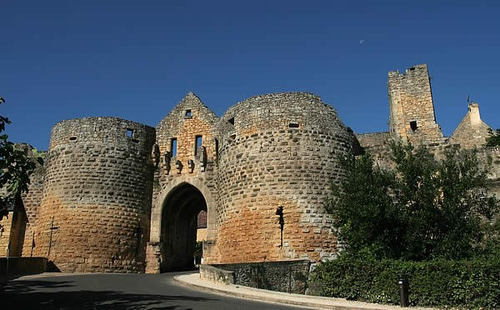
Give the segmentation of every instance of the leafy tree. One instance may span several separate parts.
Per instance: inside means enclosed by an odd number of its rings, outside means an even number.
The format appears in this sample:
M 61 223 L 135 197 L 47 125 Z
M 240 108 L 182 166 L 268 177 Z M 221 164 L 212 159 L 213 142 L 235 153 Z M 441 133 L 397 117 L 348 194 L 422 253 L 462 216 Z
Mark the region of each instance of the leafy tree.
M 333 215 L 334 225 L 338 230 L 338 236 L 347 252 L 358 252 L 365 248 L 369 248 L 381 256 L 399 256 L 399 237 L 401 233 L 394 230 L 402 226 L 398 221 L 396 205 L 392 202 L 392 197 L 388 194 L 394 183 L 394 172 L 383 170 L 375 166 L 371 156 L 367 154 L 355 160 L 354 156 L 339 159 L 346 172 L 346 178 L 341 184 L 332 184 L 332 195 L 325 205 L 327 211 Z M 392 253 L 394 249 L 398 253 Z
M 500 146 L 500 129 L 497 129 L 496 132 L 486 139 L 486 145 L 487 147 Z
M 33 160 L 28 157 L 26 149 L 19 148 L 13 143 L 8 140 L 8 136 L 4 133 L 6 125 L 10 124 L 10 120 L 6 117 L 0 115 L 0 191 L 0 220 L 8 214 L 10 206 L 15 206 L 16 199 L 19 199 L 21 193 L 27 191 L 30 180 L 29 179 L 29 175 L 35 169 L 35 164 Z M 0 96 L 0 105 L 6 101 Z
M 360 158 L 350 157 L 342 160 L 347 174 L 346 179 L 339 184 L 332 184 L 332 194 L 325 204 L 326 209 L 333 215 L 334 225 L 338 230 L 338 235 L 347 252 L 354 253 L 368 250 L 378 257 L 424 260 L 439 257 L 456 259 L 473 255 L 473 248 L 479 246 L 484 234 L 481 224 L 486 220 L 490 220 L 497 214 L 499 207 L 496 197 L 487 197 L 486 192 L 486 171 L 480 167 L 475 152 L 452 149 L 445 152 L 442 160 L 436 160 L 427 149 L 394 143 L 391 146 L 394 169 L 383 169 L 375 165 L 370 155 L 364 155 Z

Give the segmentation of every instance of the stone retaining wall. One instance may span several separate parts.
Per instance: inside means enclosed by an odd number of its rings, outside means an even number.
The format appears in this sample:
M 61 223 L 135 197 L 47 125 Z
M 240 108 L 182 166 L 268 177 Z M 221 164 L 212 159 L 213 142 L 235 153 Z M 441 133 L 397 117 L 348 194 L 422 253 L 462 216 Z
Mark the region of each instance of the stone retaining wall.
M 235 284 L 235 275 L 234 277 L 235 272 L 226 270 L 209 265 L 200 265 L 200 277 L 201 279 L 217 283 L 226 284 L 226 285 Z
M 12 257 L 8 258 L 2 257 L 0 259 L 0 276 L 4 277 L 9 276 L 20 276 L 41 273 L 47 271 L 47 267 L 48 263 L 47 259 L 42 257 Z
M 292 260 L 290 261 L 260 262 L 256 263 L 221 264 L 217 264 L 209 266 L 202 266 L 200 269 L 200 274 L 203 274 L 202 279 L 216 278 L 221 280 L 216 282 L 226 281 L 230 282 L 232 276 L 234 279 L 234 284 L 239 285 L 276 291 L 300 294 L 305 294 L 307 288 L 307 284 L 311 263 L 309 260 Z M 227 273 L 232 271 L 233 274 Z

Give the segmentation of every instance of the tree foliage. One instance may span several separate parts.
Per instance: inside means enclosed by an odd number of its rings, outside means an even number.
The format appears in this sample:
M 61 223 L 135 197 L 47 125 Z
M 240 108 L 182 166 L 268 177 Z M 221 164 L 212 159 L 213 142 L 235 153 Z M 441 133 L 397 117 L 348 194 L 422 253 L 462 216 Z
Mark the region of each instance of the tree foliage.
M 347 172 L 345 180 L 339 184 L 332 184 L 332 194 L 325 204 L 326 209 L 332 214 L 339 239 L 349 254 L 368 250 L 380 258 L 392 258 L 410 260 L 425 260 L 439 257 L 454 259 L 468 257 L 474 254 L 474 250 L 480 247 L 485 231 L 482 227 L 483 223 L 493 219 L 499 208 L 498 200 L 486 193 L 486 171 L 480 167 L 475 152 L 453 149 L 447 150 L 442 159 L 437 160 L 423 147 L 417 148 L 399 143 L 391 144 L 394 169 L 383 169 L 374 164 L 372 157 L 368 154 L 359 158 L 349 157 L 341 160 Z
M 489 147 L 500 146 L 500 129 L 497 129 L 496 132 L 486 139 L 486 146 Z
M 0 191 L 0 220 L 8 214 L 9 206 L 15 206 L 15 202 L 21 193 L 28 191 L 29 179 L 29 175 L 35 169 L 35 164 L 33 160 L 29 158 L 26 149 L 16 147 L 16 145 L 8 140 L 8 136 L 4 132 L 7 124 L 10 124 L 10 120 L 6 117 L 0 115 Z M 0 97 L 0 104 L 5 103 L 4 99 Z

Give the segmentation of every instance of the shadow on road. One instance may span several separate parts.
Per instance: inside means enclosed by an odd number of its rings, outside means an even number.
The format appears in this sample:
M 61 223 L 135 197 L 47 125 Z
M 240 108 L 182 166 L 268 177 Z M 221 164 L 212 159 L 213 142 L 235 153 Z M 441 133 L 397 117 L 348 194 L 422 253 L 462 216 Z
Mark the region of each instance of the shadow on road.
M 47 281 L 38 280 L 34 281 L 12 281 L 6 284 L 0 298 L 3 309 L 55 309 L 59 310 L 68 309 L 173 309 L 187 309 L 176 304 L 176 302 L 189 301 L 199 302 L 202 301 L 210 301 L 210 298 L 196 297 L 177 295 L 166 295 L 138 294 L 107 290 L 103 291 L 75 290 L 70 288 L 74 286 L 71 281 Z

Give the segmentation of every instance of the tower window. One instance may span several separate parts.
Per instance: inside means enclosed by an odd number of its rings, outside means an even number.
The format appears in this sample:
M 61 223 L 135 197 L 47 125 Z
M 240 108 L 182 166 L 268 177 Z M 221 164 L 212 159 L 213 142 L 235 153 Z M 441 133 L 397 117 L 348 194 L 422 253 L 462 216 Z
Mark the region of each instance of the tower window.
M 132 129 L 127 129 L 126 132 L 127 137 L 132 138 L 133 138 L 134 130 Z
M 417 121 L 410 121 L 410 127 L 413 132 L 416 131 L 418 127 L 417 126 Z
M 289 128 L 299 128 L 299 124 L 297 123 L 289 123 Z
M 189 109 L 185 111 L 185 118 L 190 118 L 192 117 L 192 113 L 191 109 Z
M 230 123 L 233 125 L 234 125 L 234 118 L 235 117 L 231 118 L 227 121 Z
M 202 137 L 201 135 L 197 135 L 195 138 L 195 147 L 194 154 L 197 155 L 198 150 L 202 145 Z
M 177 154 L 177 138 L 172 138 L 171 141 L 170 149 L 172 157 L 175 157 Z
M 218 158 L 219 152 L 219 143 L 218 139 L 215 139 L 215 154 L 216 158 Z

